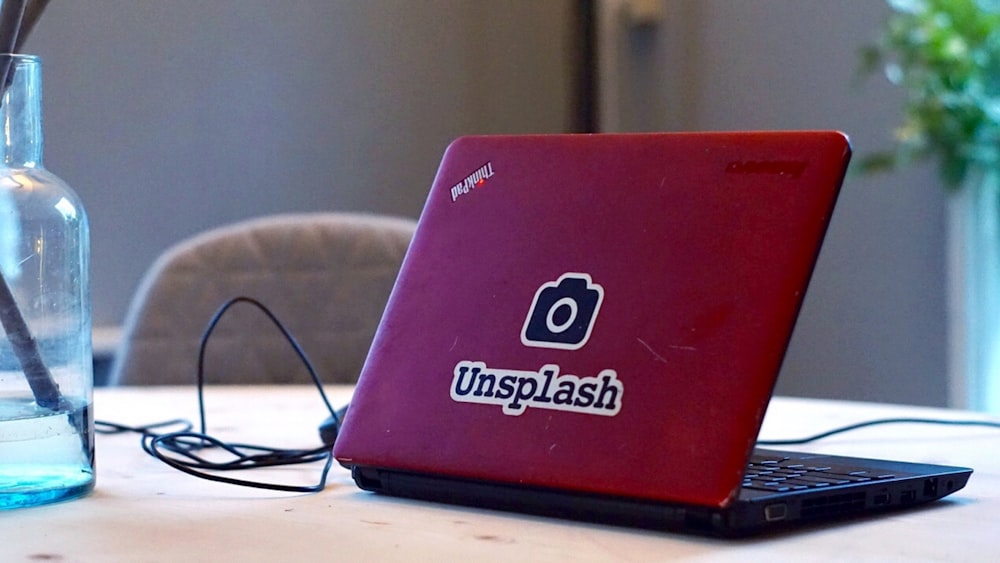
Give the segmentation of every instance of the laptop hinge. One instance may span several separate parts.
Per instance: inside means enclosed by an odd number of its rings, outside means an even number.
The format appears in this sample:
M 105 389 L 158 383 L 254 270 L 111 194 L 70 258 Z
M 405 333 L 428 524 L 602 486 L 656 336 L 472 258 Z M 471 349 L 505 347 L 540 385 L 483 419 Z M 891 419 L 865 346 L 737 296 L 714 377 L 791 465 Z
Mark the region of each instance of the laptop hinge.
M 380 473 L 377 469 L 370 467 L 352 466 L 352 476 L 356 483 L 361 489 L 374 492 L 387 492 L 382 479 Z

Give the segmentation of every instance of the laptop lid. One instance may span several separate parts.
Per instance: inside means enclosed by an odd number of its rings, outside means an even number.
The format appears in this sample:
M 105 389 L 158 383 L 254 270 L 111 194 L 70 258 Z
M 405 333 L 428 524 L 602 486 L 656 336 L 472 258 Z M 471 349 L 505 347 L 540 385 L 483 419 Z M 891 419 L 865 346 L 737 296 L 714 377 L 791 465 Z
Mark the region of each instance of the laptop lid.
M 463 137 L 446 151 L 360 379 L 333 455 L 343 464 L 581 492 L 723 507 L 736 495 L 789 340 L 850 154 L 848 139 L 838 132 L 714 133 Z

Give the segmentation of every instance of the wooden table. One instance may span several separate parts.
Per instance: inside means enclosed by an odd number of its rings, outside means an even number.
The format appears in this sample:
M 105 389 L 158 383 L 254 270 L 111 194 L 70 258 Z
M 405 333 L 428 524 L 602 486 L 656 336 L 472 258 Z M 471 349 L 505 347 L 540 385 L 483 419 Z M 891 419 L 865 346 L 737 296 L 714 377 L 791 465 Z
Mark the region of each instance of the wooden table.
M 809 449 L 841 454 L 884 457 L 970 466 L 976 470 L 967 488 L 932 507 L 805 530 L 770 538 L 733 541 L 598 525 L 382 497 L 357 490 L 347 471 L 335 466 L 325 491 L 310 495 L 262 491 L 201 480 L 176 471 L 143 453 L 135 435 L 97 436 L 97 490 L 85 499 L 34 508 L 0 511 L 0 561 L 384 561 L 388 560 L 481 561 L 561 560 L 578 561 L 693 559 L 731 561 L 810 561 L 832 559 L 856 561 L 1000 561 L 1000 430 L 907 425 L 876 427 L 825 440 Z M 317 425 L 327 415 L 315 391 L 303 386 L 275 387 L 211 387 L 206 392 L 209 431 L 222 438 L 283 447 L 306 447 L 318 444 Z M 973 417 L 967 413 L 923 408 L 786 398 L 773 401 L 761 437 L 797 436 L 851 422 L 887 416 Z M 178 417 L 196 418 L 196 397 L 193 388 L 101 388 L 94 394 L 97 418 L 131 425 Z M 310 485 L 318 478 L 320 464 L 246 472 L 239 477 Z M 351 389 L 342 386 L 329 391 L 336 405 L 347 401 Z

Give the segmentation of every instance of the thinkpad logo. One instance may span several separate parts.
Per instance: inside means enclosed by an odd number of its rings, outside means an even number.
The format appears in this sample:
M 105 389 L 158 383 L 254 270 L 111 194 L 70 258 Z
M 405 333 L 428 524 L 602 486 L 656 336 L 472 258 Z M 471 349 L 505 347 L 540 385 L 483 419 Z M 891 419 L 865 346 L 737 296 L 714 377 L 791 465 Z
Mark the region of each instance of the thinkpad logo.
M 454 367 L 450 395 L 457 402 L 500 406 L 505 415 L 520 416 L 528 407 L 614 417 L 621 409 L 624 387 L 615 369 L 602 369 L 596 375 L 582 376 L 561 372 L 560 365 L 553 363 L 546 364 L 536 371 L 489 367 L 483 361 L 461 360 Z M 578 351 L 589 340 L 604 297 L 603 287 L 595 283 L 587 273 L 565 273 L 556 280 L 544 283 L 536 291 L 521 331 L 521 341 L 524 346 Z
M 461 196 L 467 194 L 471 191 L 484 185 L 486 181 L 494 176 L 494 172 L 492 162 L 488 162 L 461 181 L 452 186 L 450 192 L 452 202 L 454 202 Z

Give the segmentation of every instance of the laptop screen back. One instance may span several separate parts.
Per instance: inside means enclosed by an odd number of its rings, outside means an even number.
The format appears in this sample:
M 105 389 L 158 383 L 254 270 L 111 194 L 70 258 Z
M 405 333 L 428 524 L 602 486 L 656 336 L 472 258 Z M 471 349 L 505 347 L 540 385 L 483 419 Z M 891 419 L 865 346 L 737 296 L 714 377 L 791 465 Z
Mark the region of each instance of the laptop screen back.
M 752 449 L 828 223 L 850 153 L 847 138 L 836 132 L 730 133 L 465 137 L 452 144 L 445 154 L 364 369 L 334 453 L 340 462 L 456 477 L 715 506 L 726 505 L 738 489 L 747 456 Z

